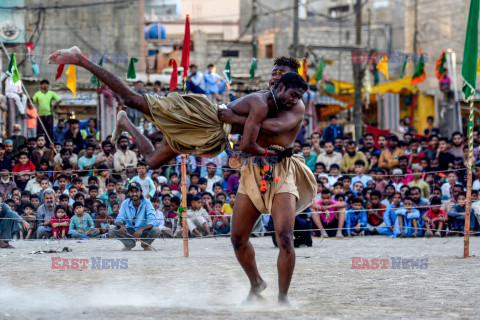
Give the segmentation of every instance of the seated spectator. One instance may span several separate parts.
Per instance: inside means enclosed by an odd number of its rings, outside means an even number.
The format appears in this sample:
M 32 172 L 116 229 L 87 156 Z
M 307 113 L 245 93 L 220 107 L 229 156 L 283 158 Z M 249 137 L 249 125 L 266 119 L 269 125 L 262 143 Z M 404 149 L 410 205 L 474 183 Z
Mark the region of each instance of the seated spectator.
M 180 198 L 176 197 L 172 197 L 170 201 L 170 211 L 166 212 L 163 212 L 165 218 L 165 222 L 164 226 L 161 230 L 164 235 L 171 237 L 178 236 L 173 232 L 177 231 L 182 230 L 178 235 L 179 236 L 183 233 L 183 228 L 179 222 L 179 218 L 178 209 L 180 206 Z
M 23 229 L 19 231 L 20 240 L 21 239 L 28 239 L 32 238 L 32 233 L 34 238 L 36 227 L 36 219 L 37 219 L 34 206 L 30 203 L 26 203 L 23 209 L 23 214 L 20 215 L 22 219 L 29 223 L 29 227 L 25 230 L 27 233 L 25 237 L 24 236 L 24 230 Z
M 85 199 L 84 205 L 91 210 L 96 213 L 93 209 L 93 203 L 97 200 L 98 194 L 98 188 L 96 185 L 92 185 L 88 187 L 88 197 L 89 198 Z
M 100 141 L 100 132 L 97 128 L 97 122 L 95 118 L 90 118 L 88 121 L 88 123 L 87 128 L 81 130 L 81 134 L 83 139 L 86 140 L 87 138 L 87 136 L 93 136 L 93 137 L 96 141 Z
M 201 238 L 204 235 L 210 235 L 210 228 L 212 225 L 212 221 L 207 211 L 202 208 L 202 203 L 201 198 L 187 195 L 188 209 L 187 214 L 188 220 L 187 218 L 188 227 L 191 234 Z M 209 207 L 211 208 L 211 204 Z
M 65 239 L 70 225 L 70 220 L 67 214 L 67 211 L 65 207 L 61 205 L 56 205 L 54 215 L 51 220 L 52 232 L 52 238 L 57 239 Z
M 50 182 L 48 178 L 44 177 L 41 180 L 40 185 L 41 189 L 37 194 L 41 203 L 43 204 L 44 202 L 44 194 L 47 189 L 51 189 Z M 61 191 L 60 192 L 61 194 Z
M 232 169 L 228 167 L 224 167 L 223 170 L 223 178 L 222 187 L 225 191 L 229 192 L 237 190 L 239 185 L 239 178 L 236 170 L 232 170 Z
M 97 212 L 98 212 L 94 220 L 94 223 L 95 229 L 99 231 L 99 233 L 102 237 L 106 237 L 108 234 L 110 227 L 110 226 L 114 224 L 114 218 L 111 216 L 107 214 L 107 207 L 105 204 L 101 203 L 98 206 Z
M 346 151 L 346 152 L 343 157 L 340 167 L 342 173 L 353 173 L 354 171 L 355 164 L 357 160 L 363 160 L 364 164 L 368 162 L 363 153 L 359 151 L 356 151 L 356 144 L 355 142 L 350 140 L 347 144 Z
M 426 229 L 425 234 L 426 237 L 431 237 L 435 235 L 437 238 L 442 236 L 441 232 L 445 226 L 447 219 L 447 213 L 440 209 L 441 203 L 441 199 L 437 197 L 433 197 L 431 201 L 431 209 L 427 211 L 425 215 L 421 218 L 424 220 Z
M 400 238 L 404 238 L 408 236 L 415 237 L 419 236 L 418 227 L 418 219 L 420 219 L 420 213 L 417 209 L 413 208 L 413 200 L 409 197 L 405 197 L 403 203 L 403 208 L 396 211 L 400 232 Z
M 391 171 L 394 169 L 398 168 L 399 164 L 399 158 L 405 154 L 403 150 L 397 146 L 399 141 L 397 136 L 392 135 L 388 138 L 389 144 L 389 149 L 382 151 L 379 161 L 379 167 L 386 167 Z
M 364 186 L 362 182 L 360 181 L 358 181 L 353 184 L 352 190 L 356 195 L 357 197 L 361 197 L 363 193 L 364 189 Z
M 381 203 L 382 196 L 380 192 L 376 190 L 373 190 L 370 195 L 370 199 L 366 206 L 368 222 L 367 227 L 369 231 L 375 233 L 378 229 L 383 223 L 383 216 L 387 207 Z
M 370 133 L 368 133 L 363 136 L 364 141 L 364 146 L 359 150 L 364 153 L 369 152 L 372 156 L 375 155 L 380 155 L 380 150 L 374 146 L 375 138 L 374 140 L 374 135 Z
M 228 234 L 230 231 L 230 223 L 227 216 L 222 210 L 223 203 L 221 202 L 216 201 L 213 205 L 213 211 L 209 213 L 211 217 L 213 229 L 213 234 L 221 234 L 219 235 Z
M 51 237 L 51 220 L 54 214 L 55 201 L 54 199 L 55 197 L 53 189 L 47 189 L 44 193 L 44 204 L 38 207 L 36 214 L 37 218 L 36 227 L 37 225 L 36 236 L 37 239 L 42 239 Z
M 402 196 L 401 196 L 400 192 L 394 192 L 393 199 L 392 203 L 388 205 L 385 212 L 383 216 L 383 225 L 378 227 L 377 231 L 379 234 L 388 236 L 394 239 L 399 233 L 398 220 L 398 216 L 396 211 L 402 208 L 401 204 L 402 200 Z
M 11 171 L 16 175 L 17 179 L 17 185 L 23 190 L 26 186 L 30 177 L 30 175 L 34 173 L 36 169 L 35 165 L 30 160 L 28 153 L 24 152 L 20 152 L 18 158 L 18 162 Z
M 79 120 L 75 119 L 70 119 L 68 120 L 69 126 L 69 130 L 68 128 L 65 137 L 66 141 L 70 139 L 73 143 L 73 151 L 78 154 L 83 148 L 85 142 L 80 132 L 79 125 Z
M 403 173 L 401 169 L 394 169 L 393 171 L 393 175 L 392 179 L 391 184 L 395 189 L 395 191 L 400 191 L 401 189 L 404 185 L 402 182 L 403 178 Z
M 224 203 L 221 211 L 227 215 L 227 216 L 231 216 L 231 215 L 233 212 L 233 208 L 235 201 L 236 197 L 236 193 L 232 191 L 228 193 L 228 203 Z
M 38 168 L 40 165 L 40 161 L 42 160 L 53 161 L 54 155 L 54 149 L 52 148 L 50 149 L 46 147 L 46 139 L 44 135 L 39 135 L 36 139 L 36 148 L 34 148 L 31 152 L 31 158 L 34 165 Z
M 448 199 L 450 199 L 452 197 L 452 193 L 451 192 L 453 188 L 454 185 L 456 185 L 457 179 L 457 174 L 455 171 L 451 171 L 447 173 L 447 182 L 446 182 L 441 186 L 442 194 Z
M 335 236 L 338 238 L 342 238 L 343 236 L 342 232 L 345 220 L 345 211 L 346 203 L 333 200 L 330 190 L 326 189 L 321 191 L 321 200 L 315 201 L 312 205 L 313 212 L 311 214 L 313 222 L 320 231 L 320 236 L 323 238 L 327 238 L 330 236 Z
M 464 232 L 465 219 L 466 213 L 466 192 L 461 191 L 458 195 L 457 200 L 457 204 L 452 207 L 451 211 L 448 211 L 448 219 L 449 223 L 454 231 L 459 233 L 459 234 Z M 475 215 L 473 210 L 471 208 L 470 219 L 470 229 L 475 229 L 476 220 Z
M 403 178 L 401 181 L 404 185 L 406 185 L 415 179 L 413 178 L 412 174 L 412 172 L 409 168 L 408 158 L 405 156 L 403 156 L 399 158 L 399 168 L 402 170 Z
M 313 152 L 312 151 L 311 145 L 309 144 L 303 143 L 301 151 L 303 156 L 305 160 L 305 164 L 309 167 L 312 172 L 315 171 L 315 166 L 317 158 L 317 154 Z
M 421 190 L 421 197 L 424 198 L 428 198 L 430 195 L 429 187 L 427 183 L 423 180 L 422 181 L 423 172 L 422 167 L 418 164 L 416 164 L 412 166 L 412 168 L 414 180 L 407 184 L 410 188 L 417 187 Z
M 208 192 L 207 190 L 208 182 L 206 178 L 201 177 L 198 182 L 199 192 L 200 195 L 204 195 L 203 194 Z M 212 186 L 213 188 L 213 183 Z
M 345 224 L 346 230 L 348 237 L 350 237 L 358 235 L 363 236 L 365 230 L 367 226 L 367 215 L 365 210 L 363 207 L 363 202 L 361 198 L 356 197 L 351 200 L 352 209 L 347 210 Z
M 355 162 L 354 171 L 356 175 L 352 179 L 352 187 L 357 182 L 361 182 L 366 189 L 367 186 L 367 182 L 373 179 L 369 176 L 364 174 L 365 172 L 365 167 L 366 163 L 362 160 L 358 160 L 356 161 Z
M 73 203 L 73 210 L 75 214 L 71 219 L 68 233 L 74 238 L 90 238 L 94 237 L 100 233 L 100 231 L 95 229 L 93 220 L 89 214 L 85 212 L 85 208 L 82 202 L 77 201 Z
M 434 119 L 432 116 L 428 116 L 427 119 L 427 127 L 424 131 L 425 136 L 438 135 L 440 134 L 440 130 L 438 128 L 434 127 Z
M 419 143 L 418 139 L 414 138 L 412 138 L 409 143 L 408 145 L 409 151 L 408 155 L 406 155 L 408 159 L 408 166 L 412 167 L 412 164 L 419 164 L 421 159 L 422 158 L 426 157 L 426 154 L 419 152 Z
M 63 166 L 67 164 L 70 164 L 75 171 L 79 168 L 77 166 L 78 158 L 75 162 L 71 160 L 73 160 L 73 156 L 71 150 L 65 148 L 64 147 L 56 157 L 59 157 L 58 163 L 54 161 L 56 164 L 53 170 L 54 172 L 53 176 L 55 181 L 62 174 Z
M 315 175 L 325 173 L 327 172 L 325 164 L 321 162 L 317 162 L 315 165 L 314 175 L 315 173 Z
M 13 190 L 17 188 L 16 184 L 13 180 L 13 176 L 11 176 L 8 169 L 3 168 L 0 173 L 0 194 L 4 196 L 4 198 L 9 198 L 11 195 Z
M 179 178 L 177 173 L 176 172 L 172 172 L 169 176 L 169 184 L 171 192 L 172 195 L 176 195 L 180 193 L 181 192 L 179 182 Z
M 103 201 L 106 205 L 107 204 L 109 196 L 110 193 L 115 192 L 116 182 L 118 181 L 114 180 L 116 179 L 110 178 L 106 181 L 106 188 L 105 192 L 101 195 L 100 195 L 99 199 Z
M 126 180 L 127 178 L 125 170 L 128 167 L 137 167 L 137 157 L 134 151 L 128 150 L 129 142 L 127 136 L 122 136 L 118 139 L 117 144 L 118 148 L 114 155 L 113 159 L 114 167 L 116 172 L 121 174 L 123 180 Z
M 78 166 L 80 170 L 85 170 L 78 173 L 81 176 L 91 176 L 93 171 L 96 158 L 96 155 L 94 155 L 95 149 L 95 145 L 91 144 L 86 144 L 85 148 L 86 152 L 86 154 L 78 159 Z

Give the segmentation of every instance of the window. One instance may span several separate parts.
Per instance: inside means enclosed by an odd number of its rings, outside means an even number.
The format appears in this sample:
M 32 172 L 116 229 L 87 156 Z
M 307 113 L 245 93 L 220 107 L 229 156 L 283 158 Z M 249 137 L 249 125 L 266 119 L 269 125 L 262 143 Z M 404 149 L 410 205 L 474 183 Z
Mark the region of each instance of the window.
M 266 45 L 266 58 L 273 58 L 273 46 L 271 43 L 270 45 Z
M 222 50 L 222 57 L 239 57 L 239 51 L 237 50 Z

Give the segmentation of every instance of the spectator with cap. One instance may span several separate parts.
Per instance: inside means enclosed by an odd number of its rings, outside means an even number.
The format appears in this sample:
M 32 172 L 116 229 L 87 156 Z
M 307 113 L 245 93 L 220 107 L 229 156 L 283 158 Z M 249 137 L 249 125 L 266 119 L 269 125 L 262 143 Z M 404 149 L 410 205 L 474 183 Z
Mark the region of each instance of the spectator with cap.
M 155 238 L 159 237 L 161 232 L 157 225 L 155 210 L 150 200 L 144 198 L 142 194 L 142 189 L 139 183 L 133 182 L 128 185 L 127 191 L 129 198 L 122 202 L 119 213 L 115 220 L 115 224 L 116 228 L 109 231 L 110 238 L 124 238 L 119 240 L 124 244 L 123 251 L 128 251 L 135 247 L 136 241 L 141 240 L 142 242 L 141 246 L 146 250 L 153 250 L 151 246 Z
M 12 158 L 9 156 L 5 155 L 6 148 L 4 144 L 2 143 L 0 143 L 0 169 L 6 169 L 9 171 L 11 170 L 12 166 Z
M 17 188 L 17 186 L 12 177 L 9 171 L 9 169 L 2 169 L 0 173 L 0 195 L 3 195 L 4 199 L 8 199 L 11 195 L 13 190 Z
M 12 159 L 15 155 L 13 145 L 13 141 L 10 139 L 6 139 L 4 143 L 5 147 L 5 156 L 12 157 Z
M 399 166 L 399 158 L 405 155 L 405 153 L 402 149 L 398 147 L 399 140 L 397 136 L 391 135 L 388 140 L 389 142 L 389 148 L 381 153 L 379 161 L 379 167 L 386 167 L 391 171 Z
M 17 154 L 18 152 L 19 147 L 25 144 L 27 144 L 27 139 L 25 136 L 21 135 L 21 128 L 19 124 L 15 124 L 13 129 L 13 133 L 8 139 L 13 145 L 13 154 Z M 4 142 L 7 143 L 7 141 Z

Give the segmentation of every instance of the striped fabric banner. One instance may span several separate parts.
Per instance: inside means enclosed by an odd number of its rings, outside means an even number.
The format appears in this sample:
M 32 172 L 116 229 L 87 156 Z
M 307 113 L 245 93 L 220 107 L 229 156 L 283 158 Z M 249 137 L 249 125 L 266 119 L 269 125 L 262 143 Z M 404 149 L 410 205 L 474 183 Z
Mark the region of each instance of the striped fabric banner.
M 400 118 L 400 99 L 399 94 L 395 93 L 388 93 L 386 94 L 380 94 L 378 98 L 379 103 L 378 106 L 378 123 L 380 128 L 392 130 L 398 130 Z
M 116 125 L 117 103 L 114 99 L 113 106 L 108 108 L 104 95 L 100 94 L 98 96 L 97 113 L 98 125 L 101 135 L 101 141 L 105 140 L 107 136 L 113 133 L 114 126 Z
M 18 109 L 15 104 L 15 100 L 8 98 L 7 101 L 8 110 L 7 119 L 7 124 L 8 132 L 7 136 L 9 136 L 13 134 L 13 129 L 15 124 L 20 124 L 21 129 L 21 133 L 19 133 L 25 137 L 27 137 L 27 128 L 26 119 L 27 118 L 23 119 L 20 117 L 20 113 Z

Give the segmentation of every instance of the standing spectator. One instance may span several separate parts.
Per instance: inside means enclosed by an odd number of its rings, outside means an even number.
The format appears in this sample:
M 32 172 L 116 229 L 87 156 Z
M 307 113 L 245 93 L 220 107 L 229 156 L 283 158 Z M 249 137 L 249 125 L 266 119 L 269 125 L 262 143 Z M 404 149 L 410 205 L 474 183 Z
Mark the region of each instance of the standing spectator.
M 65 128 L 65 120 L 61 119 L 59 119 L 56 126 L 53 131 L 53 136 L 52 138 L 54 143 L 58 143 L 62 145 L 64 144 L 65 140 L 66 129 Z
M 146 171 L 147 173 L 148 168 L 147 164 L 143 161 L 142 161 L 138 163 L 137 170 L 138 175 L 132 178 L 130 182 L 136 182 L 141 186 L 142 190 L 143 197 L 147 199 L 152 199 L 155 194 L 155 187 L 154 183 L 152 179 L 146 176 Z
M 73 148 L 74 152 L 78 154 L 80 150 L 82 150 L 84 146 L 84 140 L 80 132 L 79 125 L 79 121 L 76 119 L 69 119 L 68 122 L 70 124 L 70 128 L 66 131 L 65 137 L 66 141 L 70 139 L 73 143 Z
M 333 143 L 334 143 L 336 138 L 342 138 L 344 135 L 343 129 L 337 122 L 337 118 L 335 115 L 331 115 L 329 119 L 330 123 L 329 126 L 326 127 L 323 132 L 323 137 L 324 141 L 329 141 Z
M 7 97 L 14 100 L 19 112 L 22 117 L 26 117 L 27 96 L 23 93 L 21 80 L 16 82 L 18 83 L 14 83 L 13 79 L 10 77 L 8 77 L 5 84 L 5 93 Z
M 205 94 L 205 81 L 202 73 L 198 71 L 198 69 L 197 65 L 193 64 L 189 66 L 189 73 L 187 79 L 187 91 L 194 93 L 201 94 Z
M 53 133 L 53 121 L 52 108 L 58 106 L 61 101 L 60 97 L 55 93 L 49 89 L 49 80 L 43 80 L 39 83 L 41 84 L 41 90 L 35 93 L 33 97 L 33 103 L 37 104 L 37 107 L 39 119 L 45 127 L 49 136 L 51 137 Z M 44 130 L 41 124 L 37 124 L 37 134 L 45 134 Z M 52 100 L 56 101 L 52 106 Z
M 463 149 L 464 139 L 463 135 L 459 132 L 454 132 L 452 135 L 452 142 L 453 146 L 447 151 L 455 157 L 459 157 L 463 159 L 464 155 Z
M 4 141 L 5 149 L 5 156 L 9 157 L 13 157 L 12 158 L 16 155 L 14 151 L 13 142 L 11 139 L 8 139 Z
M 391 171 L 396 168 L 398 168 L 399 163 L 399 159 L 402 155 L 403 157 L 405 153 L 401 148 L 398 148 L 398 137 L 392 134 L 389 138 L 389 149 L 382 151 L 379 161 L 379 167 L 386 167 Z
M 140 123 L 140 120 L 143 116 L 141 112 L 127 106 L 127 110 L 126 110 L 128 118 L 130 119 L 135 126 L 136 127 L 138 127 Z M 141 81 L 137 81 L 133 89 L 134 92 L 140 95 L 147 94 L 148 92 L 144 87 L 144 83 Z
M 450 91 L 451 81 L 450 77 L 448 75 L 448 70 L 446 69 L 445 68 L 440 79 L 439 80 L 439 88 L 442 92 L 447 93 Z
M 165 96 L 165 93 L 161 91 L 162 84 L 159 80 L 155 81 L 153 85 L 153 89 L 150 93 L 150 94 L 155 95 L 155 94 L 159 96 Z
M 159 237 L 161 233 L 160 229 L 157 227 L 155 210 L 149 199 L 143 198 L 141 186 L 137 183 L 133 182 L 128 185 L 127 191 L 129 198 L 122 202 L 118 216 L 116 218 L 115 223 L 116 229 L 110 229 L 109 236 L 113 238 L 133 238 L 131 239 L 119 239 L 124 245 L 123 251 L 128 251 L 135 247 L 137 240 L 143 240 L 141 245 L 146 251 L 153 250 L 151 244 L 153 243 L 154 239 Z
M 326 141 L 324 145 L 324 147 L 325 153 L 319 154 L 316 160 L 316 163 L 322 163 L 326 166 L 326 170 L 329 171 L 332 164 L 336 164 L 340 166 L 342 162 L 342 155 L 338 152 L 336 152 L 333 143 L 330 141 Z
M 114 167 L 116 172 L 121 174 L 123 180 L 126 180 L 127 178 L 125 171 L 127 167 L 137 167 L 137 157 L 134 151 L 128 150 L 129 141 L 127 137 L 121 136 L 118 140 L 117 144 L 118 148 L 113 158 Z
M 52 161 L 54 157 L 54 148 L 50 149 L 46 147 L 46 139 L 44 135 L 38 135 L 36 139 L 36 148 L 32 150 L 31 155 L 32 161 L 34 165 L 38 168 L 40 167 L 40 161 L 44 159 L 50 161 Z
M 432 116 L 428 116 L 427 119 L 427 127 L 424 131 L 424 133 L 426 136 L 437 135 L 437 137 L 440 133 L 440 131 L 438 128 L 434 127 L 434 119 Z
M 32 138 L 37 136 L 37 118 L 38 116 L 37 111 L 34 107 L 30 102 L 28 102 L 26 111 L 27 117 L 27 136 L 28 138 Z
M 355 142 L 350 140 L 347 144 L 346 148 L 346 152 L 342 160 L 340 167 L 342 173 L 353 173 L 354 171 L 355 162 L 358 160 L 363 160 L 365 164 L 366 163 L 368 162 L 363 153 L 359 151 L 356 151 L 356 144 Z
M 36 233 L 37 239 L 50 238 L 52 229 L 51 224 L 51 220 L 54 214 L 55 200 L 55 193 L 52 189 L 48 189 L 44 191 L 44 204 L 38 207 L 37 212 L 37 224 L 36 222 L 37 228 Z
M 441 171 L 445 171 L 449 169 L 449 164 L 453 162 L 455 157 L 449 152 L 449 146 L 448 139 L 444 137 L 441 138 L 439 138 L 439 140 L 436 159 L 437 157 L 438 159 L 439 167 L 437 168 Z M 462 152 L 462 158 L 463 156 L 463 150 Z M 432 166 L 432 161 L 431 164 Z
M 216 173 L 217 169 L 217 165 L 213 162 L 209 162 L 208 164 L 207 162 L 207 176 L 206 178 L 207 182 L 207 186 L 205 190 L 207 192 L 211 194 L 213 194 L 213 187 L 215 183 L 220 182 L 222 181 L 221 177 L 217 176 Z M 199 183 L 200 185 L 200 180 Z
M 15 155 L 18 153 L 20 145 L 21 146 L 27 144 L 27 138 L 22 135 L 21 134 L 21 128 L 19 124 L 15 124 L 13 130 L 13 134 L 4 142 L 7 147 L 7 143 L 11 143 L 13 147 L 12 153 Z

